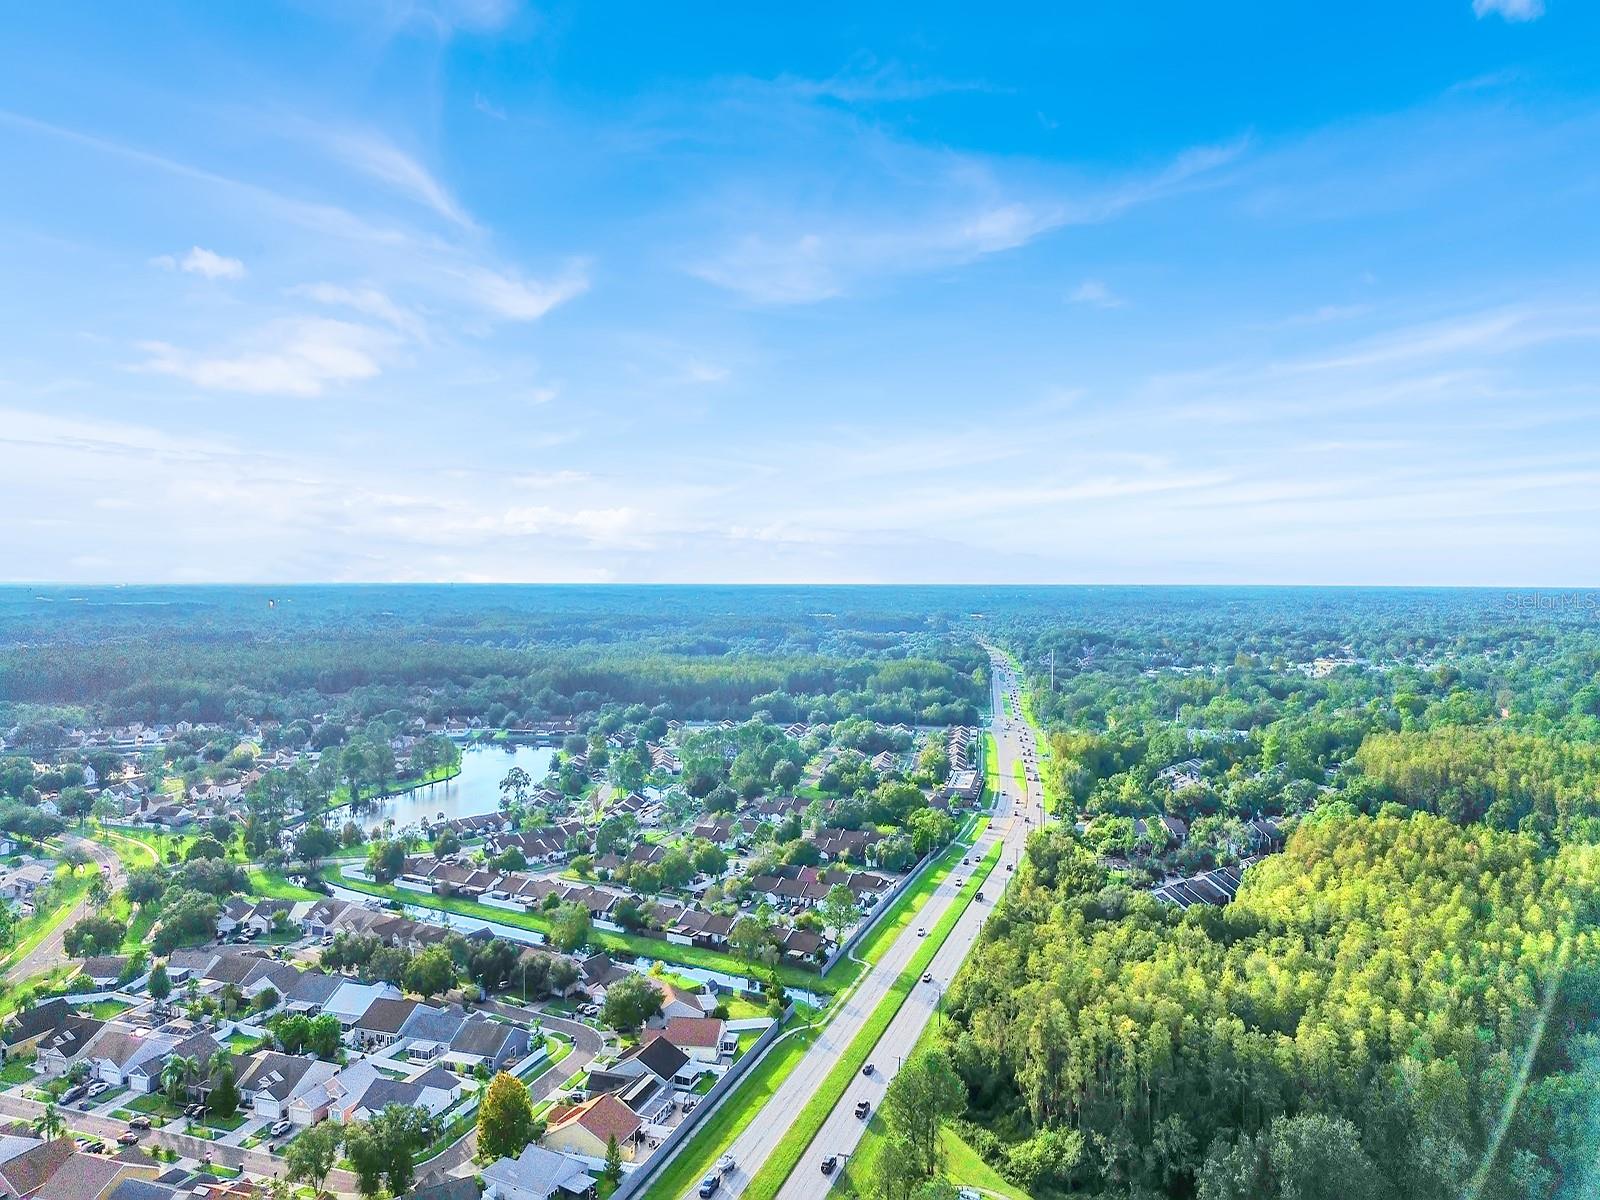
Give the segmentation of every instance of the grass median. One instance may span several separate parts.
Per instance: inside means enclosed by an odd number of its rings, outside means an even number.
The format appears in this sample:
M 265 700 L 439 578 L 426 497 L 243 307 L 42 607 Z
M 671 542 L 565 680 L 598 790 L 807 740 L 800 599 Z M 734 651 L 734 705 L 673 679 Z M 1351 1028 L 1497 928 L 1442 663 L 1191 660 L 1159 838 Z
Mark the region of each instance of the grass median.
M 777 1194 L 890 1025 L 979 890 L 996 867 L 1003 851 L 1003 843 L 997 841 L 965 884 L 885 996 L 839 1058 L 790 1127 L 789 1132 L 742 1194 L 752 1200 L 772 1200 Z

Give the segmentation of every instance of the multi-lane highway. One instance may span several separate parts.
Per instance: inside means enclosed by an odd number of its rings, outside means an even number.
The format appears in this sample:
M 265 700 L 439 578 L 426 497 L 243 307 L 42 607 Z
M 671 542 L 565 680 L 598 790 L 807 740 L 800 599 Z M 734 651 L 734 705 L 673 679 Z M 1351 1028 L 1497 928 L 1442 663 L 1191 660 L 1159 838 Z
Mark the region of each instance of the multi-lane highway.
M 991 825 L 969 854 L 976 865 L 998 840 L 1003 844 L 1000 860 L 985 890 L 986 901 L 969 904 L 928 968 L 933 982 L 917 984 L 872 1052 L 873 1076 L 857 1076 L 808 1148 L 779 1194 L 782 1200 L 824 1196 L 838 1174 L 822 1175 L 821 1162 L 830 1155 L 843 1159 L 853 1151 L 866 1125 L 853 1114 L 858 1101 L 866 1098 L 874 1111 L 886 1086 L 936 1010 L 939 997 L 965 959 L 1020 854 L 1029 831 L 1044 819 L 1037 788 L 1018 789 L 1015 764 L 1036 762 L 1031 732 L 1022 720 L 1015 698 L 1016 681 L 1007 661 L 994 656 L 991 731 L 997 742 L 996 805 Z M 966 879 L 967 870 L 952 871 L 927 900 L 916 918 L 867 973 L 815 1043 L 729 1150 L 738 1164 L 723 1180 L 718 1195 L 738 1195 L 792 1130 L 790 1126 L 921 946 L 918 930 L 933 930 L 956 896 L 958 880 Z M 1006 717 L 1005 697 L 1011 697 L 1011 717 Z M 739 1103 L 737 1092 L 727 1102 Z

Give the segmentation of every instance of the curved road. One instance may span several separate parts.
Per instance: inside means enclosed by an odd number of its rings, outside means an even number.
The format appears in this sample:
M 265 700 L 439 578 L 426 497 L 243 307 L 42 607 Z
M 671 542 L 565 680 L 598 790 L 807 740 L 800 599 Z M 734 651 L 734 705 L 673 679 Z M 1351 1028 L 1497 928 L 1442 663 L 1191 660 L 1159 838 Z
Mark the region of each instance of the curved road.
M 1016 687 L 1013 673 L 1005 660 L 993 654 L 992 730 L 998 747 L 997 799 L 990 826 L 970 851 L 978 862 L 998 840 L 1004 847 L 983 901 L 970 903 L 928 968 L 934 982 L 915 987 L 872 1052 L 875 1076 L 855 1078 L 779 1193 L 780 1200 L 825 1196 L 839 1173 L 824 1177 L 819 1166 L 828 1155 L 849 1155 L 859 1141 L 866 1123 L 854 1117 L 855 1102 L 867 1098 L 874 1111 L 901 1058 L 908 1053 L 933 1015 L 940 994 L 967 956 L 992 908 L 994 895 L 1010 878 L 1006 866 L 1017 862 L 1029 831 L 1045 819 L 1038 796 L 1018 792 L 1014 768 L 1033 735 L 1020 716 L 1005 718 L 1003 699 Z M 916 918 L 859 983 L 807 1053 L 766 1102 L 760 1119 L 752 1121 L 729 1149 L 737 1165 L 723 1180 L 724 1195 L 739 1195 L 779 1145 L 788 1138 L 791 1125 L 922 944 L 916 929 L 934 927 L 957 894 L 956 880 L 966 875 L 953 870 L 924 903 Z M 684 1196 L 689 1200 L 697 1195 L 698 1181 Z
M 66 959 L 63 942 L 67 930 L 91 910 L 91 901 L 86 894 L 72 909 L 30 953 L 9 968 L 4 975 L 8 983 L 20 982 L 62 964 Z M 76 835 L 65 835 L 66 845 L 81 847 L 99 863 L 111 890 L 121 887 L 124 881 L 124 874 L 120 858 L 106 847 Z

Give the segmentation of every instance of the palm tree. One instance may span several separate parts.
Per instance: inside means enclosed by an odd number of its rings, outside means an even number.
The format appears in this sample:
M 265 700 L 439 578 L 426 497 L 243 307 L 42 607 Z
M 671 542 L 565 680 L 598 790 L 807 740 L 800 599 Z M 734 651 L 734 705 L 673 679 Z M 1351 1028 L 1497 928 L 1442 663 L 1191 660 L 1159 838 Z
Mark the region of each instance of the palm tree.
M 43 1113 L 34 1123 L 34 1130 L 47 1140 L 52 1140 L 61 1133 L 64 1123 L 54 1102 L 47 1102 L 44 1107 Z
M 196 1069 L 196 1064 L 193 1058 L 180 1055 L 175 1055 L 168 1059 L 161 1072 L 160 1081 L 166 1092 L 169 1102 L 176 1106 L 187 1088 L 190 1079 Z

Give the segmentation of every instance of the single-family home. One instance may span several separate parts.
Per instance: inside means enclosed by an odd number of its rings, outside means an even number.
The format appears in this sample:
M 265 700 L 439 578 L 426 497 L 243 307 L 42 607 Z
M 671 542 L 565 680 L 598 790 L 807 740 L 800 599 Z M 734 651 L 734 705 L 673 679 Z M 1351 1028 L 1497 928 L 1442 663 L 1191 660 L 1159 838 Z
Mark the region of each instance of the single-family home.
M 624 1161 L 633 1161 L 635 1154 L 635 1139 L 643 1125 L 642 1119 L 614 1095 L 603 1094 L 575 1106 L 558 1106 L 549 1112 L 546 1132 L 540 1143 L 547 1149 L 597 1159 L 605 1159 L 610 1142 L 614 1140 Z
M 594 1195 L 597 1181 L 586 1166 L 578 1160 L 536 1144 L 529 1144 L 517 1158 L 503 1158 L 486 1166 L 481 1172 L 484 1185 L 484 1200 L 576 1200 Z

